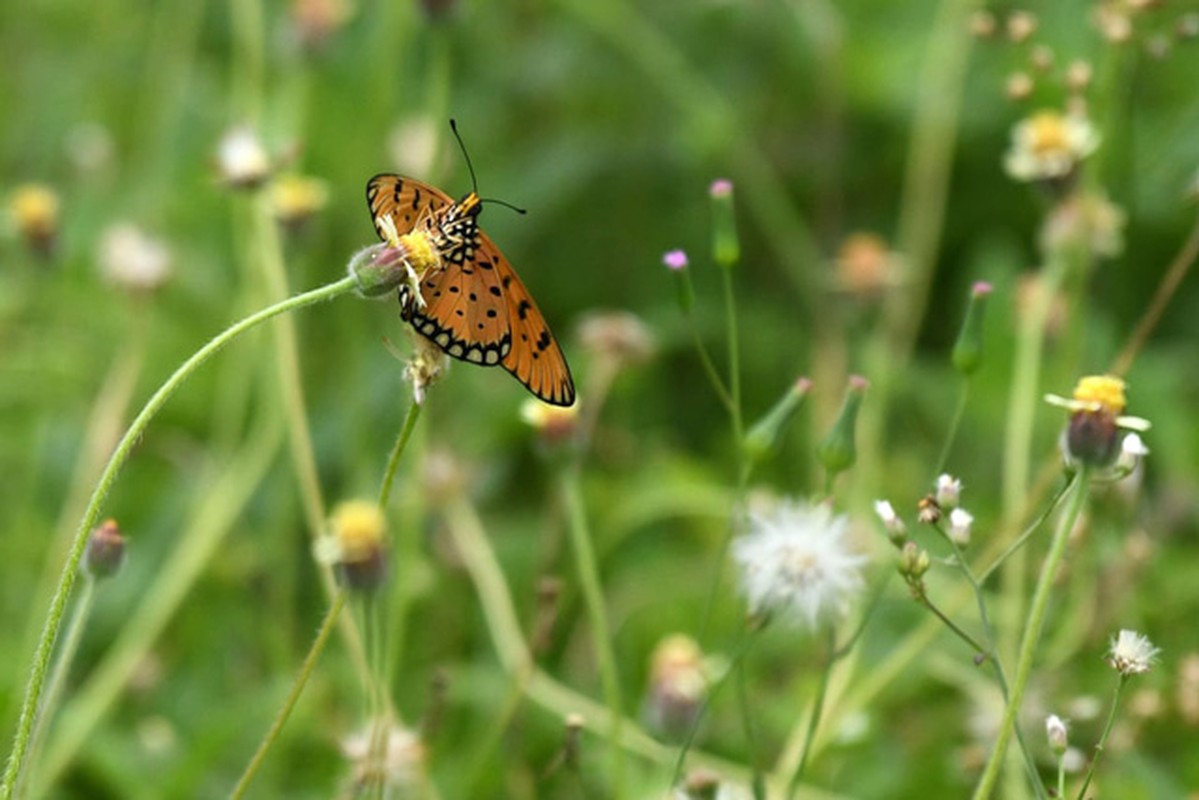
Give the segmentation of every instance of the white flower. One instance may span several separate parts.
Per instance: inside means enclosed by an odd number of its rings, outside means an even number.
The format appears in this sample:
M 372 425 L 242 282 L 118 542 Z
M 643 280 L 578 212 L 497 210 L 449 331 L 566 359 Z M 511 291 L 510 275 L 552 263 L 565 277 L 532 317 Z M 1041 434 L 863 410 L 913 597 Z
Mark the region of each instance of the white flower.
M 398 789 L 411 788 L 416 785 L 423 772 L 425 759 L 425 747 L 416 733 L 392 723 L 385 731 L 369 727 L 347 737 L 341 742 L 342 753 L 354 766 L 354 779 L 356 783 L 385 786 Z
M 230 185 L 238 187 L 253 187 L 263 182 L 271 171 L 270 159 L 261 141 L 252 128 L 247 125 L 241 125 L 228 130 L 221 139 L 218 147 L 217 165 L 221 175 Z
M 939 506 L 943 508 L 952 508 L 957 506 L 960 500 L 962 485 L 960 479 L 948 474 L 942 474 L 937 479 L 935 489 L 935 498 Z
M 901 518 L 899 518 L 890 502 L 886 500 L 878 500 L 874 502 L 874 509 L 876 514 L 883 524 L 889 537 L 894 538 L 903 538 L 906 534 L 906 526 Z
M 849 601 L 864 585 L 859 569 L 866 559 L 849 551 L 845 537 L 848 521 L 845 516 L 834 516 L 829 507 L 801 502 L 784 502 L 767 514 L 750 515 L 750 532 L 733 542 L 732 555 L 742 569 L 742 583 L 752 613 L 779 611 L 813 627 L 821 617 L 843 615 L 848 609 Z
M 104 232 L 100 244 L 98 258 L 100 269 L 105 278 L 114 284 L 132 291 L 151 291 L 162 285 L 170 277 L 171 257 L 168 249 L 162 242 L 147 235 L 135 225 L 128 223 L 120 223 L 110 227 Z
M 949 516 L 950 527 L 948 534 L 951 540 L 957 545 L 963 547 L 969 543 L 971 535 L 971 530 L 974 519 L 973 515 L 961 508 L 954 508 Z
M 1113 668 L 1125 676 L 1148 672 L 1156 661 L 1160 650 L 1152 644 L 1147 637 L 1132 630 L 1123 629 L 1112 640 L 1107 661 Z
M 1066 750 L 1068 746 L 1068 735 L 1066 723 L 1061 718 L 1054 714 L 1050 714 L 1046 720 L 1046 731 L 1051 750 L 1060 757 Z
M 1094 152 L 1099 144 L 1099 136 L 1090 122 L 1083 116 L 1074 114 L 1064 115 L 1056 111 L 1045 109 L 1019 122 L 1013 130 L 1012 143 L 1004 159 L 1004 167 L 1010 177 L 1022 181 L 1028 181 L 1063 178 L 1070 174 L 1079 162 Z
M 1122 441 L 1122 453 L 1126 454 L 1131 457 L 1138 458 L 1147 456 L 1150 452 L 1141 437 L 1136 433 L 1129 433 Z

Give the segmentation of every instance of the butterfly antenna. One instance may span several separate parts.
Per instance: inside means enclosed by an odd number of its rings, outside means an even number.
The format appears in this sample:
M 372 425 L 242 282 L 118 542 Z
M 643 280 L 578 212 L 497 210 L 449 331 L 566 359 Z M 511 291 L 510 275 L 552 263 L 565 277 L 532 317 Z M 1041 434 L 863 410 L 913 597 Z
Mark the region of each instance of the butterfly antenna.
M 471 160 L 462 138 L 458 131 L 455 118 L 450 118 L 450 124 L 452 131 L 464 157 L 466 163 L 472 180 L 472 189 L 477 196 L 477 181 Z M 488 198 L 485 199 L 481 198 L 479 202 L 496 204 L 510 209 L 521 215 L 527 214 L 527 210 L 516 206 L 503 200 Z
M 472 181 L 472 189 L 477 195 L 477 180 L 469 154 L 461 136 L 458 131 L 455 118 L 450 118 L 450 126 L 452 131 L 463 155 Z

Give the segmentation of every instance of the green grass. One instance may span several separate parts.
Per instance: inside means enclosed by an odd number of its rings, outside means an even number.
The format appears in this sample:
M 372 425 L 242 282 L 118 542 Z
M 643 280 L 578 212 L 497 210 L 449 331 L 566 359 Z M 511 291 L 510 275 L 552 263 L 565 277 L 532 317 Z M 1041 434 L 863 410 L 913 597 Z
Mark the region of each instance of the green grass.
M 1063 483 L 1057 445 L 1067 414 L 1041 401 L 1113 366 L 1148 314 L 1147 336 L 1128 362 L 1129 412 L 1153 420 L 1141 485 L 1093 486 L 1049 592 L 1018 723 L 1044 786 L 1057 780 L 1043 725 L 1049 712 L 1069 720 L 1071 744 L 1088 756 L 1101 736 L 1115 678 L 1103 655 L 1119 628 L 1145 632 L 1163 652 L 1156 668 L 1129 680 L 1092 787 L 1110 797 L 1182 797 L 1199 779 L 1194 580 L 1199 381 L 1194 372 L 1199 294 L 1187 274 L 1194 218 L 1197 43 L 1174 33 L 1199 8 L 1169 4 L 1135 15 L 1131 42 L 1106 43 L 1086 2 L 1045 9 L 1030 42 L 984 39 L 968 34 L 972 3 L 459 3 L 431 18 L 418 3 L 360 3 L 317 49 L 299 46 L 290 3 L 19 4 L 0 12 L 0 196 L 32 181 L 52 187 L 61 202 L 56 242 L 47 257 L 8 225 L 0 249 L 0 734 L 25 745 L 20 797 L 217 797 L 233 791 L 309 656 L 314 668 L 246 796 L 383 796 L 380 787 L 356 789 L 343 743 L 386 709 L 421 738 L 406 797 L 662 797 L 684 748 L 684 775 L 700 767 L 781 798 L 804 758 L 798 797 L 962 797 L 976 790 L 1005 709 L 993 671 L 911 597 L 870 503 L 888 497 L 931 557 L 927 597 L 973 638 L 983 636 L 975 598 L 942 537 L 915 519 L 944 449 L 976 524 L 965 556 L 976 575 L 1040 515 Z M 395 301 L 344 297 L 278 318 L 231 341 L 160 406 L 90 518 L 84 514 L 114 447 L 158 387 L 213 337 L 264 307 L 343 278 L 350 256 L 376 240 L 363 197 L 368 177 L 410 164 L 418 148 L 396 149 L 396 129 L 415 120 L 435 137 L 435 157 L 415 176 L 460 197 L 471 183 L 446 123 L 454 116 L 470 150 L 482 193 L 530 210 L 522 216 L 488 205 L 481 223 L 517 268 L 562 343 L 584 401 L 585 444 L 547 443 L 519 417 L 526 392 L 504 372 L 456 363 L 430 393 L 397 467 L 387 507 L 392 571 L 369 616 L 353 598 L 320 653 L 308 650 L 330 606 L 332 572 L 312 555 L 334 504 L 376 497 L 412 401 L 402 362 L 412 349 Z M 830 485 L 878 603 L 860 597 L 836 628 L 838 644 L 862 633 L 832 666 L 815 739 L 804 740 L 826 661 L 824 636 L 774 619 L 746 642 L 747 611 L 726 543 L 745 529 L 744 504 L 829 496 L 817 448 L 837 416 L 850 374 L 870 380 L 857 423 L 856 462 Z M 1095 65 L 1085 99 L 1102 143 L 1079 169 L 1077 192 L 1106 195 L 1127 214 L 1118 254 L 1098 259 L 1074 238 L 1046 244 L 1041 233 L 1072 195 L 1012 181 L 1002 168 L 1014 124 L 1039 108 L 1065 108 L 1064 68 L 1077 58 Z M 41 665 L 65 664 L 63 681 L 30 741 L 19 724 L 48 611 L 76 531 L 111 515 L 130 540 L 124 569 L 93 587 L 73 658 Z M 242 122 L 255 128 L 280 169 L 321 178 L 329 200 L 300 230 L 275 226 L 263 190 L 235 190 L 222 181 L 214 161 L 221 136 Z M 676 631 L 695 637 L 706 654 L 711 696 L 689 746 L 647 723 L 655 645 Z M 1052 514 L 982 589 L 1008 682 L 1058 517 Z M 170 248 L 172 279 L 156 293 L 131 294 L 101 276 L 101 240 L 119 222 L 132 222 Z M 654 336 L 654 356 L 625 362 L 577 335 L 587 314 L 631 310 Z M 983 357 L 951 440 L 963 383 L 950 358 L 973 282 L 990 282 Z M 847 290 L 837 264 L 844 241 L 873 231 L 900 266 L 881 287 Z M 733 431 L 750 430 L 803 375 L 814 385 L 765 458 L 746 462 Z M 714 259 L 710 182 L 730 177 L 740 258 L 725 274 Z M 687 250 L 696 305 L 685 315 L 661 254 Z M 996 796 L 1036 797 L 1013 737 Z M 1020 293 L 1031 273 L 1058 281 L 1061 299 L 1038 306 Z M 1036 75 L 1031 98 L 1008 100 L 1003 83 L 1017 69 Z M 1172 262 L 1183 276 L 1156 317 L 1149 313 Z M 700 341 L 736 408 L 730 415 L 694 346 Z M 1055 65 L 1043 76 L 1028 65 L 1035 45 L 1051 47 Z M 60 594 L 63 627 L 83 595 Z

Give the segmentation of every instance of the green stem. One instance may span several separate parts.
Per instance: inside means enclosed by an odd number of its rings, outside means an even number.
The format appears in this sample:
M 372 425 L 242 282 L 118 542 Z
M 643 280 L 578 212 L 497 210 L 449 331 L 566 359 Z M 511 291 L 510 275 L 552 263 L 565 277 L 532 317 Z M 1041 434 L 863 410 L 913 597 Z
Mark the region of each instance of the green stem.
M 728 413 L 733 414 L 734 402 L 720 377 L 718 372 L 692 318 L 688 315 L 689 326 L 695 347 L 705 372 L 716 394 Z
M 1077 800 L 1084 800 L 1088 788 L 1092 780 L 1101 756 L 1104 750 L 1106 742 L 1113 727 L 1123 687 L 1127 681 L 1128 675 L 1121 673 L 1118 678 L 1111 705 L 1104 729 L 1098 742 L 1095 747 L 1095 755 L 1090 765 L 1081 788 L 1077 795 Z M 1064 797 L 1064 786 L 1059 782 L 1059 796 Z
M 737 701 L 747 748 L 752 779 L 751 783 L 755 800 L 765 800 L 764 780 L 757 753 L 758 747 L 756 732 L 748 694 L 746 661 L 743 657 L 735 668 L 735 679 L 737 691 Z
M 414 401 L 409 408 L 400 432 L 390 454 L 380 489 L 379 502 L 380 509 L 385 511 L 388 507 L 394 481 L 402 455 L 411 436 L 421 412 L 422 405 Z
M 787 797 L 793 799 L 803 779 L 815 739 L 827 694 L 831 674 L 836 660 L 837 653 L 834 628 L 830 625 L 827 632 L 826 656 L 807 726 L 803 748 L 798 766 L 789 783 Z
M 1065 483 L 1052 499 L 1045 509 L 1012 544 L 1007 547 L 978 577 L 979 584 L 985 583 L 989 576 L 1002 566 L 1009 556 L 1023 546 L 1053 511 L 1077 478 L 1077 475 L 1070 475 Z
M 597 563 L 587 523 L 577 469 L 570 468 L 563 471 L 561 482 L 569 519 L 568 526 L 585 603 L 592 627 L 593 643 L 598 661 L 601 680 L 605 697 L 614 725 L 611 741 L 612 777 L 613 797 L 624 797 L 624 763 L 623 752 L 619 746 L 621 720 L 623 719 L 622 702 L 617 663 L 613 651 Z
M 347 595 L 342 589 L 336 595 L 318 631 L 317 635 L 283 704 L 276 716 L 270 728 L 230 795 L 233 800 L 243 797 L 270 749 L 278 738 L 315 668 L 318 658 L 323 652 L 328 639 L 345 604 Z
M 1004 716 L 992 752 L 973 796 L 975 800 L 984 800 L 990 797 L 995 788 L 1009 738 L 1013 730 L 1027 684 L 1048 608 L 1052 585 L 1066 548 L 1069 537 L 1083 509 L 1088 492 L 1089 477 L 1085 467 L 1078 477 L 1070 502 L 1059 521 L 1049 552 L 1042 567 L 1021 642 L 1016 670 Z
M 293 297 L 250 315 L 218 335 L 181 365 L 147 402 L 116 447 L 101 476 L 78 528 L 59 579 L 35 653 L 14 741 L 0 788 L 0 800 L 10 800 L 27 751 L 50 660 L 89 534 L 96 523 L 102 506 L 120 470 L 151 420 L 187 378 L 219 350 L 245 332 L 282 313 L 331 299 L 355 289 L 356 280 L 351 276 L 314 290 Z
M 95 579 L 90 576 L 86 576 L 64 637 L 63 644 L 48 682 L 41 709 L 37 716 L 29 750 L 29 763 L 36 776 L 40 753 L 49 721 L 54 718 L 65 679 L 74 660 L 83 631 L 93 605 L 95 586 Z M 16 795 L 22 795 L 21 784 L 18 784 Z
M 730 414 L 734 444 L 739 462 L 745 461 L 741 397 L 741 386 L 739 362 L 739 339 L 735 295 L 732 280 L 732 268 L 724 267 L 722 271 L 726 318 L 728 349 L 729 393 L 731 402 Z
M 949 427 L 946 436 L 934 473 L 939 476 L 944 471 L 961 423 L 968 400 L 971 382 L 968 377 L 962 381 L 958 401 Z

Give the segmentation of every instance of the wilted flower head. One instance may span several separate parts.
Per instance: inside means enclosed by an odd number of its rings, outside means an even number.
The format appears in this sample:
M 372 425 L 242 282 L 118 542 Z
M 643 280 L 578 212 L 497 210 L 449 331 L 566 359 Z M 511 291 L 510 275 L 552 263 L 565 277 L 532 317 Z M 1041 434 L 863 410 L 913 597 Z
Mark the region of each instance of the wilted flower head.
M 1072 412 L 1063 440 L 1063 450 L 1068 462 L 1104 467 L 1110 466 L 1118 454 L 1121 441 L 1120 429 L 1143 431 L 1150 427 L 1150 422 L 1141 418 L 1121 415 L 1126 405 L 1124 380 L 1113 376 L 1086 376 L 1079 381 L 1071 400 L 1050 393 L 1045 399 L 1051 404 L 1068 409 Z
M 422 779 L 426 754 L 424 745 L 417 734 L 401 726 L 392 724 L 382 734 L 372 726 L 343 739 L 341 746 L 343 754 L 353 765 L 353 781 L 356 786 L 379 786 L 395 789 L 410 789 L 418 785 Z
M 898 285 L 901 281 L 902 258 L 892 250 L 884 239 L 876 234 L 867 232 L 855 232 L 846 237 L 840 245 L 835 262 L 836 281 L 839 288 L 855 296 L 872 297 L 891 287 Z
M 220 140 L 217 153 L 217 168 L 222 179 L 229 185 L 236 188 L 253 188 L 261 185 L 270 174 L 272 167 L 270 158 L 256 132 L 248 125 L 238 125 L 228 130 Z
M 578 337 L 583 347 L 603 358 L 609 358 L 621 363 L 641 363 L 649 359 L 654 353 L 656 344 L 651 329 L 635 315 L 625 311 L 589 312 L 578 325 Z
M 412 383 L 414 400 L 418 405 L 424 402 L 427 389 L 438 381 L 449 366 L 448 358 L 442 350 L 423 336 L 416 336 L 413 355 L 404 368 L 404 378 Z
M 1078 163 L 1093 153 L 1099 145 L 1099 136 L 1089 121 L 1081 115 L 1065 115 L 1055 110 L 1042 110 L 1019 122 L 1013 130 L 1012 144 L 1004 159 L 1005 169 L 1012 178 L 1022 181 L 1049 181 L 1067 178 L 1073 173 Z
M 546 443 L 551 444 L 569 440 L 577 430 L 582 403 L 579 398 L 570 406 L 551 405 L 531 396 L 523 402 L 520 409 L 521 419 L 535 429 Z
M 1125 676 L 1148 672 L 1155 663 L 1160 650 L 1145 636 L 1132 630 L 1122 629 L 1111 641 L 1108 658 L 1108 663 L 1117 671 Z
M 381 584 L 387 573 L 386 521 L 377 504 L 363 500 L 341 502 L 334 510 L 330 520 L 328 533 L 318 538 L 314 549 L 318 561 L 335 566 L 346 586 L 359 590 L 371 590 Z
M 171 255 L 165 243 L 150 236 L 133 223 L 120 223 L 107 228 L 101 238 L 98 257 L 100 270 L 107 280 L 117 286 L 135 293 L 151 292 L 163 285 L 171 276 Z
M 394 128 L 390 136 L 390 152 L 392 161 L 401 172 L 414 175 L 426 175 L 432 172 L 437 154 L 440 127 L 431 117 L 422 115 L 401 122 Z
M 32 183 L 19 186 L 10 193 L 7 204 L 10 223 L 15 231 L 36 251 L 47 255 L 52 249 L 58 232 L 59 224 L 60 202 L 58 194 L 51 187 L 41 184 Z
M 645 710 L 648 725 L 656 731 L 677 735 L 685 734 L 695 721 L 708 686 L 708 680 L 704 666 L 702 652 L 693 638 L 682 634 L 674 634 L 664 638 L 656 645 L 651 656 L 648 689 Z
M 850 600 L 862 589 L 863 581 L 860 570 L 866 558 L 850 551 L 846 538 L 848 518 L 834 515 L 828 505 L 814 505 L 801 501 L 786 501 L 767 513 L 750 515 L 749 531 L 733 541 L 732 554 L 742 571 L 742 585 L 753 614 L 781 613 L 813 628 L 821 618 L 841 616 L 848 610 Z
M 328 200 L 328 190 L 325 182 L 316 178 L 293 174 L 286 174 L 278 177 L 270 186 L 270 202 L 275 215 L 280 222 L 289 227 L 298 227 L 326 206 Z
M 124 563 L 126 547 L 124 538 L 115 520 L 109 519 L 91 532 L 83 557 L 82 570 L 93 578 L 106 578 L 116 573 Z

